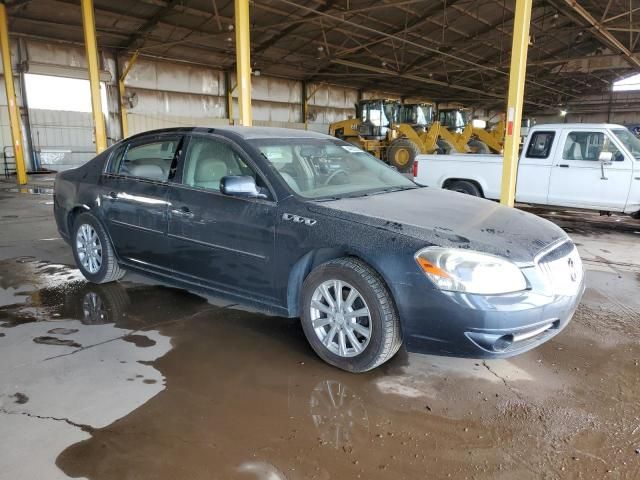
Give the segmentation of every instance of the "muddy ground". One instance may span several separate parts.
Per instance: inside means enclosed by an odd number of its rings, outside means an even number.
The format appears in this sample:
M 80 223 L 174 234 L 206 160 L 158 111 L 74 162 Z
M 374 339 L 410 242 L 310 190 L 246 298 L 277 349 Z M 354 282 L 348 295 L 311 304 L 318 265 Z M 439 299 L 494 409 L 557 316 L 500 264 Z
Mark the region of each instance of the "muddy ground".
M 233 305 L 154 284 L 132 275 L 122 282 L 99 286 L 86 283 L 74 267 L 69 248 L 58 237 L 50 212 L 51 197 L 46 190 L 22 193 L 0 188 L 0 432 L 0 479 L 22 479 L 301 479 L 472 478 L 485 479 L 590 478 L 640 479 L 640 281 L 639 222 L 623 218 L 619 221 L 588 215 L 562 214 L 558 222 L 569 230 L 586 258 L 588 291 L 571 324 L 556 338 L 535 350 L 509 360 L 479 361 L 399 353 L 389 364 L 364 375 L 347 374 L 322 363 L 309 348 L 297 321 L 246 312 Z

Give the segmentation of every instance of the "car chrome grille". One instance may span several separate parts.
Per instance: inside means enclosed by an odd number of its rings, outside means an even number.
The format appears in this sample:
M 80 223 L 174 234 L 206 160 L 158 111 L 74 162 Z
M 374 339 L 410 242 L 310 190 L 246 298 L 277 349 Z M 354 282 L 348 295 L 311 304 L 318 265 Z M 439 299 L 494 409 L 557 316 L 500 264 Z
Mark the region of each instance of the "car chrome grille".
M 537 261 L 537 265 L 555 295 L 575 295 L 578 291 L 582 283 L 584 273 L 582 263 L 578 251 L 573 243 L 569 240 L 543 254 Z

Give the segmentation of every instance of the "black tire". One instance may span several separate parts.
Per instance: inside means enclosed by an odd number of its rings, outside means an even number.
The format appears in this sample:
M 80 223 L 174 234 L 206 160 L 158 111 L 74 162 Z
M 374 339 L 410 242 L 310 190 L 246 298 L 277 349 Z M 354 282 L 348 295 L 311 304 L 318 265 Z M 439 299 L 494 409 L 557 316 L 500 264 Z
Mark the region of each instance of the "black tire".
M 639 220 L 640 220 L 640 211 L 636 212 L 632 214 L 631 213 L 632 218 Z
M 394 300 L 380 275 L 364 262 L 355 258 L 345 257 L 326 262 L 313 270 L 304 281 L 301 298 L 302 326 L 306 337 L 316 354 L 326 362 L 341 369 L 356 373 L 369 371 L 387 361 L 396 354 L 402 343 L 400 324 Z M 358 355 L 346 357 L 334 353 L 322 343 L 313 326 L 311 316 L 311 305 L 313 294 L 320 285 L 328 280 L 339 280 L 348 284 L 357 290 L 369 309 L 369 318 L 371 333 L 368 343 Z
M 119 280 L 125 275 L 126 271 L 119 266 L 115 255 L 113 247 L 101 223 L 90 213 L 82 213 L 75 218 L 73 229 L 73 235 L 71 239 L 71 243 L 74 257 L 76 264 L 86 279 L 93 283 L 99 284 L 111 282 Z M 101 263 L 98 270 L 92 273 L 84 266 L 79 256 L 77 241 L 78 232 L 82 225 L 88 225 L 92 227 L 96 234 L 100 242 L 101 250 Z
M 470 181 L 464 180 L 458 180 L 449 183 L 446 187 L 446 189 L 478 197 L 483 197 L 482 193 L 479 187 L 474 183 Z
M 484 142 L 477 140 L 473 139 L 475 140 L 470 140 L 467 144 L 473 154 L 491 154 L 491 149 Z
M 395 167 L 399 171 L 403 173 L 410 172 L 412 168 L 416 156 L 420 154 L 420 149 L 414 142 L 407 138 L 398 138 L 392 142 L 387 151 L 387 160 L 389 164 Z
M 435 152 L 433 153 L 438 154 L 450 154 L 453 149 L 453 146 L 448 142 L 444 140 L 438 138 L 437 143 L 437 148 Z
M 84 325 L 100 325 L 112 323 L 117 323 L 126 318 L 126 311 L 129 307 L 131 303 L 126 289 L 119 283 L 113 282 L 103 285 L 99 285 L 88 283 L 81 288 L 73 297 L 73 303 L 74 318 L 79 318 Z

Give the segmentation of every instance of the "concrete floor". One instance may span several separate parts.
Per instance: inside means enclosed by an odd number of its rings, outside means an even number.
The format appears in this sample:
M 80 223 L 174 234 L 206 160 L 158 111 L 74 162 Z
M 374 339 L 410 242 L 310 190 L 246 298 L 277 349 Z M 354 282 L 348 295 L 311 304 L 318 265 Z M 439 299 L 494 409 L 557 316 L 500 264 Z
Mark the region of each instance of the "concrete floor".
M 625 218 L 563 212 L 543 212 L 567 229 L 579 246 L 587 268 L 588 292 L 572 323 L 564 332 L 540 348 L 510 360 L 486 362 L 399 353 L 391 362 L 372 372 L 353 376 L 323 364 L 311 351 L 297 322 L 220 306 L 186 292 L 155 285 L 133 275 L 114 285 L 88 285 L 74 268 L 70 248 L 58 237 L 51 214 L 51 196 L 46 188 L 18 193 L 0 182 L 0 479 L 224 479 L 469 478 L 492 479 L 567 478 L 640 478 L 640 295 L 640 222 Z M 39 178 L 36 183 L 51 187 L 51 179 Z

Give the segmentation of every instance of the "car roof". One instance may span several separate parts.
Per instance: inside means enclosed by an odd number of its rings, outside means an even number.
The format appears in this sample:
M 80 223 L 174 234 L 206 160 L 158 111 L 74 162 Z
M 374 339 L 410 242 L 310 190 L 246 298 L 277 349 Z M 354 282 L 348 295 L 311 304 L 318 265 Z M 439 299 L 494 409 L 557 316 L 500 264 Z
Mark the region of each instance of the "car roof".
M 622 125 L 605 123 L 551 123 L 547 124 L 537 124 L 530 129 L 537 129 L 535 130 L 546 129 L 564 129 L 568 128 L 575 129 L 582 129 L 597 128 L 610 129 L 614 128 L 618 129 L 627 127 Z
M 336 139 L 328 135 L 308 130 L 273 127 L 255 127 L 233 126 L 209 127 L 195 127 L 181 127 L 153 130 L 140 133 L 131 137 L 132 138 L 147 135 L 171 133 L 214 133 L 231 134 L 246 140 L 253 139 L 278 138 L 305 138 L 328 139 Z

